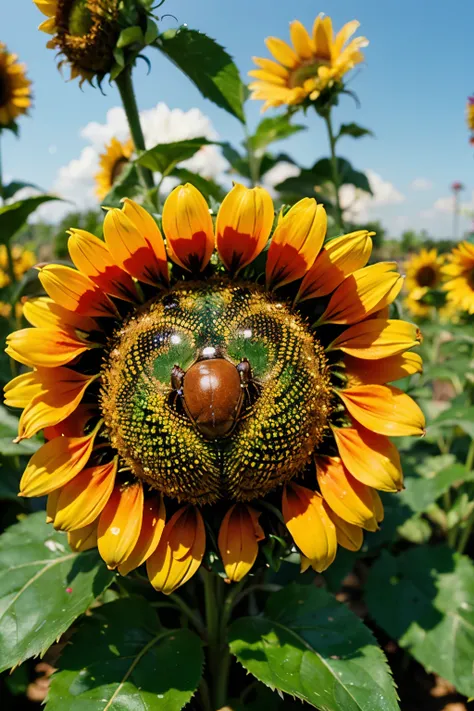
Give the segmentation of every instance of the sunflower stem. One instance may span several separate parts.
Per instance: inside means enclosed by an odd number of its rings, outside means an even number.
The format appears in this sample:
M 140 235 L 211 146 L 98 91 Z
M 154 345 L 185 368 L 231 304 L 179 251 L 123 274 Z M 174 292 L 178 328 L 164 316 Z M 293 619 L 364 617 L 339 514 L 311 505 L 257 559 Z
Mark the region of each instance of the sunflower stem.
M 221 602 L 222 598 L 221 592 L 217 586 L 222 586 L 223 582 L 220 577 L 201 568 L 201 577 L 203 581 L 204 589 L 206 618 L 209 666 L 212 687 L 212 693 L 214 708 L 219 709 L 226 705 L 228 680 L 231 659 L 226 637 L 228 617 L 225 613 L 226 605 Z
M 118 76 L 115 80 L 122 102 L 126 115 L 135 149 L 139 152 L 146 150 L 143 132 L 141 126 L 139 113 L 132 81 L 132 71 L 131 67 L 126 67 Z M 149 169 L 142 166 L 137 166 L 138 172 L 146 189 L 150 190 L 154 188 L 154 181 L 152 172 Z
M 14 262 L 10 242 L 9 240 L 6 240 L 5 245 L 6 254 L 7 258 L 7 269 L 10 280 L 13 286 L 17 281 L 14 269 Z M 2 167 L 2 161 L 1 142 L 2 132 L 0 128 L 0 206 L 3 206 L 4 200 L 3 174 Z
M 253 148 L 251 144 L 251 138 L 249 134 L 248 128 L 246 123 L 244 123 L 245 145 L 249 167 L 250 179 L 250 184 L 252 188 L 256 186 L 259 182 L 259 179 L 261 159 L 259 160 L 255 155 Z
M 331 114 L 331 109 L 329 108 L 324 114 L 324 119 L 326 124 L 330 146 L 332 179 L 335 190 L 336 214 L 336 222 L 341 231 L 344 231 L 344 224 L 342 210 L 340 202 L 340 192 L 341 180 L 338 167 L 338 162 L 336 154 L 336 138 L 333 130 Z

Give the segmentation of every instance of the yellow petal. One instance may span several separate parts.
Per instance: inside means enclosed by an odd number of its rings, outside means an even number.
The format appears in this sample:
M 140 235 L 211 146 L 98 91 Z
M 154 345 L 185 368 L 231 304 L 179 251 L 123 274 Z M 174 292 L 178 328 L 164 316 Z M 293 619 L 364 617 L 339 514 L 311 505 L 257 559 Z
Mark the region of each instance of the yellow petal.
M 97 547 L 97 532 L 98 520 L 97 520 L 83 528 L 68 532 L 68 542 L 72 550 L 78 552 L 88 550 Z
M 314 44 L 306 29 L 300 21 L 296 20 L 290 23 L 290 35 L 293 46 L 299 58 L 303 60 L 312 58 L 314 54 Z
M 317 258 L 313 266 L 304 277 L 298 293 L 297 300 L 302 301 L 307 299 L 325 296 L 335 290 L 347 276 L 364 267 L 370 257 L 372 249 L 372 243 L 371 236 L 376 233 L 360 230 L 334 239 L 327 243 Z
M 244 504 L 234 504 L 226 513 L 219 529 L 218 545 L 228 579 L 233 582 L 238 582 L 250 571 L 258 555 L 258 542 L 264 538 L 264 533 L 258 521 L 260 513 Z
M 114 569 L 124 562 L 132 552 L 138 540 L 141 528 L 143 513 L 143 506 L 144 500 L 142 483 L 137 481 L 132 484 L 121 487 L 116 484 L 100 516 L 98 527 L 98 546 L 99 552 L 109 569 Z
M 158 269 L 160 281 L 164 284 L 169 284 L 169 274 L 166 251 L 162 235 L 155 220 L 144 208 L 134 201 L 128 198 L 124 198 L 122 211 L 130 220 L 149 246 L 150 251 L 154 257 L 155 268 Z
M 97 323 L 91 318 L 68 310 L 51 299 L 47 297 L 35 297 L 27 300 L 23 305 L 23 314 L 29 323 L 38 328 L 59 328 L 65 330 L 76 329 L 85 333 L 95 330 L 99 330 Z
M 422 340 L 421 333 L 417 326 L 406 321 L 374 318 L 357 324 L 343 331 L 328 347 L 327 351 L 338 349 L 357 358 L 375 360 L 395 355 L 420 344 Z
M 204 555 L 206 542 L 204 523 L 200 511 L 192 506 L 186 506 L 179 509 L 166 524 L 158 546 L 146 562 L 148 575 L 151 583 L 156 590 L 169 594 L 189 580 L 199 568 Z
M 398 451 L 388 438 L 370 431 L 359 425 L 349 428 L 333 428 L 333 432 L 341 460 L 352 476 L 362 483 L 380 490 L 394 492 L 403 489 L 403 475 Z
M 37 372 L 33 371 L 22 374 L 11 380 L 4 388 L 4 393 L 5 397 L 4 404 L 9 407 L 25 408 L 34 397 L 42 391 L 42 386 L 41 381 Z
M 31 367 L 55 368 L 67 364 L 86 351 L 94 347 L 94 345 L 83 341 L 71 331 L 43 328 L 29 328 L 10 333 L 7 339 L 6 353 L 19 362 Z
M 166 512 L 163 498 L 160 494 L 159 496 L 146 500 L 144 506 L 142 524 L 138 540 L 133 550 L 124 562 L 120 565 L 118 569 L 121 575 L 126 575 L 131 571 L 143 564 L 157 548 L 163 532 L 166 520 Z
M 420 355 L 411 351 L 409 352 L 401 353 L 374 361 L 361 359 L 348 356 L 344 359 L 345 371 L 349 379 L 349 386 L 365 384 L 385 384 L 417 373 L 421 373 L 423 369 L 423 363 Z
M 318 482 L 323 498 L 331 509 L 341 518 L 349 523 L 366 529 L 373 532 L 378 528 L 374 513 L 373 502 L 369 487 L 356 480 L 344 467 L 340 458 L 336 457 L 318 457 L 316 461 Z
M 337 548 L 336 530 L 324 507 L 321 495 L 297 484 L 291 483 L 284 488 L 282 506 L 283 519 L 295 543 L 302 552 L 311 562 L 312 567 L 319 572 L 325 570 L 334 560 Z
M 424 415 L 414 400 L 397 388 L 392 386 L 372 385 L 365 385 L 346 389 L 338 393 L 352 417 L 363 426 L 379 434 L 390 436 L 424 435 L 425 420 Z
M 242 185 L 236 183 L 233 188 L 224 199 L 218 212 L 216 224 L 216 242 L 219 255 L 227 270 L 234 274 L 254 260 L 266 245 L 272 228 L 274 216 L 273 202 L 267 191 L 259 187 L 249 189 Z
M 315 47 L 315 53 L 318 59 L 329 60 L 331 59 L 331 52 L 333 41 L 333 34 L 331 18 L 319 16 L 315 20 L 313 28 L 313 40 Z
M 360 527 L 350 523 L 339 517 L 324 501 L 324 507 L 329 517 L 334 524 L 336 529 L 337 543 L 347 550 L 354 551 L 360 550 L 363 542 L 363 529 Z
M 54 264 L 40 268 L 39 275 L 40 282 L 47 293 L 56 303 L 73 312 L 92 317 L 115 317 L 117 313 L 116 308 L 105 293 L 99 288 L 85 275 L 67 266 Z
M 188 271 L 201 272 L 207 266 L 214 248 L 214 232 L 212 220 L 207 203 L 202 195 L 195 187 L 188 183 L 177 187 L 172 191 L 166 200 L 163 208 L 162 223 L 167 241 L 167 247 L 170 258 L 176 263 Z
M 102 465 L 98 465 L 84 469 L 60 490 L 54 521 L 55 528 L 67 531 L 78 529 L 87 526 L 97 519 L 104 508 L 113 491 L 117 466 L 117 456 L 110 462 Z
M 324 208 L 312 198 L 304 198 L 294 205 L 278 223 L 272 238 L 267 258 L 266 273 L 267 288 L 276 288 L 303 277 L 313 264 L 321 248 L 327 228 L 327 217 Z
M 276 60 L 286 67 L 293 68 L 298 65 L 299 61 L 298 56 L 290 46 L 279 38 L 272 37 L 268 37 L 265 41 L 266 46 Z

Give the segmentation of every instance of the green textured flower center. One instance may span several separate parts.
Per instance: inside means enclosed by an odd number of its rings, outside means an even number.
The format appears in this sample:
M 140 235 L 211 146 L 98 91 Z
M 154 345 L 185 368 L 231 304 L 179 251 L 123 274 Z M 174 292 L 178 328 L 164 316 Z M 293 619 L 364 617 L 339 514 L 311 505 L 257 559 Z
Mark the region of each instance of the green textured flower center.
M 103 372 L 102 409 L 111 442 L 134 474 L 169 496 L 195 503 L 213 502 L 223 498 L 249 500 L 263 495 L 300 472 L 323 437 L 330 412 L 329 378 L 323 350 L 299 316 L 254 285 L 238 285 L 222 279 L 176 286 L 165 296 L 146 305 L 132 316 L 112 340 Z

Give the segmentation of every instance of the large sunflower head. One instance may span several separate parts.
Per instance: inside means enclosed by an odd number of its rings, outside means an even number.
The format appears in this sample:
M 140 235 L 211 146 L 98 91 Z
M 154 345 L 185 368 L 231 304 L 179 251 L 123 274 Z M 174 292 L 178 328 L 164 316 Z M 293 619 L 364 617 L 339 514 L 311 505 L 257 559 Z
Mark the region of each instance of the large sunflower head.
M 436 249 L 429 250 L 422 248 L 419 252 L 414 254 L 407 259 L 404 266 L 406 275 L 405 288 L 407 295 L 404 304 L 416 316 L 421 317 L 425 317 L 429 315 L 431 308 L 429 304 L 425 302 L 425 297 L 429 294 L 431 290 L 439 288 L 442 281 L 442 268 L 444 261 L 444 257 L 438 254 Z
M 263 110 L 282 105 L 298 105 L 308 100 L 314 101 L 327 89 L 340 83 L 345 74 L 364 59 L 361 49 L 369 44 L 365 37 L 358 37 L 348 41 L 360 25 L 355 20 L 348 23 L 334 36 L 331 18 L 319 16 L 315 20 L 311 36 L 300 21 L 295 20 L 290 25 L 291 46 L 279 38 L 272 37 L 266 38 L 266 45 L 274 59 L 254 57 L 254 61 L 259 68 L 249 72 L 250 76 L 257 79 L 249 85 L 252 92 L 251 98 L 264 100 Z
M 474 314 L 474 244 L 464 241 L 454 248 L 448 258 L 448 262 L 443 268 L 443 272 L 447 280 L 443 287 L 447 294 L 448 302 L 461 311 L 465 311 L 469 314 Z
M 48 48 L 56 49 L 62 57 L 59 67 L 66 63 L 70 66 L 71 80 L 79 76 L 81 83 L 86 80 L 90 82 L 97 76 L 99 83 L 105 75 L 113 72 L 114 79 L 128 61 L 133 61 L 142 48 L 146 45 L 145 34 L 148 23 L 152 23 L 143 4 L 138 0 L 124 3 L 119 0 L 33 0 L 37 7 L 48 19 L 40 24 L 39 29 L 53 37 L 47 44 Z M 120 44 L 119 40 L 122 30 L 135 27 L 136 33 L 133 43 L 128 39 Z
M 31 93 L 31 82 L 27 79 L 25 71 L 25 65 L 17 62 L 17 55 L 9 53 L 4 44 L 0 42 L 0 129 L 3 127 L 11 126 L 19 116 L 27 112 L 32 100 Z
M 145 562 L 152 585 L 167 594 L 188 580 L 200 566 L 206 550 L 216 543 L 228 579 L 237 581 L 250 571 L 270 534 L 295 542 L 308 565 L 321 572 L 333 561 L 338 544 L 355 551 L 361 546 L 363 529 L 375 531 L 384 513 L 376 490 L 397 491 L 403 486 L 400 459 L 390 437 L 422 434 L 425 420 L 417 405 L 390 382 L 421 370 L 421 359 L 412 349 L 421 339 L 414 325 L 388 317 L 388 308 L 403 285 L 394 263 L 367 265 L 372 246 L 369 232 L 358 231 L 324 243 L 327 213 L 314 199 L 305 198 L 279 217 L 272 236 L 274 209 L 266 190 L 236 185 L 222 203 L 214 223 L 203 196 L 191 185 L 178 186 L 165 201 L 162 218 L 163 235 L 152 216 L 128 198 L 121 209 L 109 209 L 104 220 L 104 241 L 82 230 L 70 230 L 69 249 L 74 267 L 50 264 L 38 274 L 47 295 L 26 302 L 23 312 L 33 327 L 10 334 L 6 352 L 30 369 L 6 386 L 6 404 L 22 409 L 18 440 L 43 430 L 47 441 L 32 457 L 21 480 L 21 496 L 48 496 L 48 519 L 67 532 L 74 549 L 96 546 L 109 567 L 125 574 Z
M 114 184 L 128 163 L 133 152 L 133 142 L 129 140 L 125 142 L 120 142 L 117 138 L 112 138 L 110 142 L 105 147 L 104 153 L 99 156 L 99 170 L 95 176 L 96 188 L 96 194 L 99 200 L 102 200 L 112 188 Z

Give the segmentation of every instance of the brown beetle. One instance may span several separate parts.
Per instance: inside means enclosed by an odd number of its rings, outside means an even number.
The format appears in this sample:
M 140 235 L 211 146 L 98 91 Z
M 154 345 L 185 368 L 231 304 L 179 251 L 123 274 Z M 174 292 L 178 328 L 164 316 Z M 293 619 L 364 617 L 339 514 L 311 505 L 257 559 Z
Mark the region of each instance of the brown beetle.
M 194 363 L 186 372 L 176 364 L 173 368 L 171 375 L 171 383 L 173 388 L 182 399 L 185 411 L 198 430 L 208 439 L 222 438 L 230 434 L 236 425 L 243 406 L 245 393 L 252 376 L 250 364 L 247 359 L 243 359 L 237 366 L 222 357 L 200 359 Z

